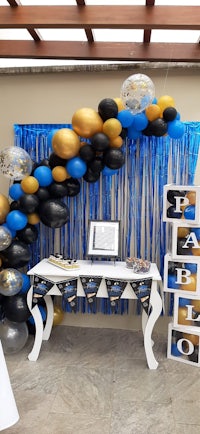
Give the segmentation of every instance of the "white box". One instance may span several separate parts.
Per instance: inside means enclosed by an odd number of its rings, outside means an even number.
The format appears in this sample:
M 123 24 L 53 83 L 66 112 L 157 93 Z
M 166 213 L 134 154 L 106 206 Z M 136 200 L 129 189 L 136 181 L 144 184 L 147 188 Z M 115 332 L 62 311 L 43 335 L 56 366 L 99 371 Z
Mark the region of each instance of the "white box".
M 181 219 L 185 222 L 195 224 L 200 224 L 200 186 L 187 186 L 171 184 L 164 185 L 163 198 L 163 221 L 169 222 L 173 222 Z M 185 212 L 185 217 L 183 216 Z
M 182 330 L 173 326 L 171 322 L 168 325 L 168 338 L 167 357 L 176 361 L 188 364 L 199 367 L 200 365 L 200 352 L 199 347 L 200 339 L 200 335 L 187 330 Z
M 171 251 L 171 255 L 173 259 L 182 259 L 186 260 L 191 259 L 200 259 L 200 225 L 193 225 L 185 223 L 181 220 L 181 221 L 172 223 L 172 238 Z
M 182 329 L 192 330 L 192 332 L 200 334 L 200 296 L 193 296 L 185 295 L 183 292 L 181 296 L 176 293 L 174 297 L 174 326 L 179 327 Z
M 166 254 L 164 258 L 164 266 L 163 289 L 165 292 L 178 293 L 180 296 L 180 290 L 183 295 L 200 296 L 200 257 L 196 258 L 190 257 L 185 261 L 177 259 L 173 259 L 170 254 Z

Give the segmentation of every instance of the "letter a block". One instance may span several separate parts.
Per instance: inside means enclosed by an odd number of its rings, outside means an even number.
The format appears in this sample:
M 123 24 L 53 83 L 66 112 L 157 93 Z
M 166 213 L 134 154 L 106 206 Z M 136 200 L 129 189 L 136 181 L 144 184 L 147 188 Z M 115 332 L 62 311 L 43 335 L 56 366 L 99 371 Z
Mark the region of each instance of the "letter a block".
M 199 351 L 200 335 L 192 331 L 186 330 L 184 331 L 179 328 L 174 327 L 170 322 L 168 328 L 168 340 L 167 357 L 174 360 L 199 367 L 200 365 L 200 356 Z
M 181 221 L 193 224 L 200 224 L 200 186 L 184 186 L 169 184 L 164 186 L 163 199 L 163 221 L 169 222 L 173 222 L 181 219 Z
M 184 224 L 181 222 L 174 222 L 172 228 L 172 241 L 171 252 L 173 259 L 182 259 L 187 260 L 193 258 L 196 260 L 199 259 L 200 261 L 200 225 L 193 225 Z

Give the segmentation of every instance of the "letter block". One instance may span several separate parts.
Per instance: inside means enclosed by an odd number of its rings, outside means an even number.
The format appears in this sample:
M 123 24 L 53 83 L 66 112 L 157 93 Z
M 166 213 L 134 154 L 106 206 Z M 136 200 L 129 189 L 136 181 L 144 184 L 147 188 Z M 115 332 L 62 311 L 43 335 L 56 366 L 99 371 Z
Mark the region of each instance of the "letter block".
M 172 184 L 168 184 L 164 186 L 163 199 L 163 221 L 169 222 L 173 222 L 179 219 L 188 223 L 195 224 L 200 224 L 200 186 L 183 186 Z
M 187 260 L 192 258 L 196 259 L 200 258 L 200 225 L 193 225 L 184 224 L 181 222 L 174 222 L 172 226 L 172 233 L 171 254 L 174 259 L 182 259 Z
M 183 331 L 178 328 L 173 326 L 171 322 L 168 325 L 168 340 L 167 357 L 174 360 L 199 367 L 200 365 L 200 355 L 199 351 L 200 345 L 200 335 L 197 333 L 187 329 Z
M 174 302 L 174 325 L 180 327 L 184 330 L 185 329 L 189 330 L 190 329 L 194 332 L 199 333 L 200 335 L 200 296 L 198 297 L 191 296 L 182 294 L 180 295 L 176 293 L 175 295 Z
M 165 292 L 177 293 L 182 295 L 184 298 L 184 295 L 196 296 L 200 296 L 200 257 L 196 259 L 190 256 L 186 261 L 173 259 L 171 254 L 166 254 L 164 258 L 164 267 L 163 288 Z

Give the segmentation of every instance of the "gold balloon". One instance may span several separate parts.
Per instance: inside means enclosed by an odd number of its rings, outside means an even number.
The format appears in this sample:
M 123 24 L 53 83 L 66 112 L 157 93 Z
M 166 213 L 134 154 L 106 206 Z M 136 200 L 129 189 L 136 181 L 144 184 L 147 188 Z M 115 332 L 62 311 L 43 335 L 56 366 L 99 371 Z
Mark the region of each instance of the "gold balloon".
M 197 335 L 195 335 L 187 333 L 183 333 L 183 338 L 184 338 L 188 340 L 193 343 L 194 346 L 199 345 L 199 336 Z
M 111 140 L 110 143 L 110 147 L 120 148 L 123 144 L 123 140 L 121 136 L 117 136 L 117 137 Z
M 188 311 L 187 307 L 179 307 L 178 312 L 178 324 L 186 325 L 191 326 L 193 325 L 193 321 L 192 320 L 188 320 L 186 319 L 188 315 Z
M 165 109 L 169 107 L 175 107 L 175 103 L 173 98 L 171 96 L 167 95 L 164 95 L 162 96 L 158 99 L 157 104 L 160 107 L 161 111 L 161 115 Z
M 72 118 L 72 125 L 75 132 L 80 136 L 84 138 L 89 138 L 93 136 L 95 134 L 99 132 L 102 132 L 103 125 L 103 121 L 99 114 L 93 109 L 91 108 L 82 108 L 77 110 L 74 114 Z
M 115 139 L 118 135 L 119 136 L 122 130 L 122 126 L 119 120 L 115 118 L 110 118 L 106 120 L 103 125 L 103 133 L 107 135 L 111 140 Z
M 196 312 L 200 313 L 200 299 L 193 299 L 192 301 L 192 305 L 194 306 L 195 313 Z
M 70 159 L 74 157 L 78 154 L 80 147 L 80 141 L 78 136 L 75 131 L 72 130 L 67 128 L 62 128 L 57 131 L 54 135 L 52 139 L 52 146 L 54 151 L 56 155 L 63 159 Z
M 33 176 L 30 175 L 30 176 L 25 177 L 21 182 L 21 187 L 24 192 L 28 194 L 32 194 L 36 193 L 39 188 L 39 183 L 37 179 Z
M 27 215 L 29 225 L 30 224 L 35 225 L 39 223 L 40 222 L 40 218 L 38 214 L 36 213 L 32 213 Z
M 200 256 L 200 241 L 198 241 L 199 248 L 193 247 L 192 246 L 191 252 L 192 250 L 192 255 L 196 256 Z
M 64 318 L 64 311 L 58 306 L 54 305 L 54 309 L 53 322 L 53 326 L 61 324 Z
M 10 209 L 10 207 L 8 199 L 4 194 L 0 194 L 0 224 L 4 223 L 7 215 L 9 213 Z
M 189 283 L 185 283 L 181 284 L 180 289 L 186 291 L 195 291 L 197 286 L 197 278 L 196 274 L 191 274 L 189 277 L 190 281 Z
M 116 103 L 118 107 L 118 112 L 119 112 L 125 109 L 125 107 L 121 98 L 117 97 L 115 98 L 113 98 Z
M 161 108 L 156 104 L 151 104 L 146 108 L 145 113 L 149 121 L 153 121 L 159 118 L 160 116 L 161 118 Z
M 189 200 L 190 205 L 196 205 L 196 192 L 192 191 L 191 191 L 187 193 L 186 196 Z
M 67 171 L 65 167 L 61 166 L 55 166 L 52 171 L 52 175 L 54 180 L 57 182 L 63 182 L 68 178 L 70 178 L 70 176 Z
M 177 232 L 178 238 L 185 238 L 189 233 L 189 228 L 185 227 L 183 227 L 179 226 Z

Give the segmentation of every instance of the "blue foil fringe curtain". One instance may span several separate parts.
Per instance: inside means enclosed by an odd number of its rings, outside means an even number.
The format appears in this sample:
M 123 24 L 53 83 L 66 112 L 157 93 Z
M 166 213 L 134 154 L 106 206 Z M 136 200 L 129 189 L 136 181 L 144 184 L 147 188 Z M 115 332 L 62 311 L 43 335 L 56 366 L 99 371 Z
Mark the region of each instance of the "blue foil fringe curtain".
M 121 224 L 120 244 L 121 248 L 121 259 L 124 260 L 128 256 L 142 257 L 156 263 L 162 276 L 163 272 L 164 255 L 169 250 L 170 229 L 169 224 L 162 222 L 163 196 L 163 188 L 165 184 L 172 183 L 179 185 L 192 185 L 194 180 L 200 143 L 200 122 L 185 122 L 186 131 L 182 139 L 175 140 L 167 136 L 159 138 L 153 137 L 143 137 L 137 140 L 127 140 L 123 147 L 125 155 L 125 164 L 115 176 L 101 176 L 99 181 L 95 183 L 87 183 L 81 179 L 81 191 L 76 197 L 65 199 L 70 211 L 70 220 L 63 228 L 51 229 L 40 223 L 39 228 L 39 237 L 32 247 L 32 254 L 31 267 L 45 257 L 48 257 L 51 253 L 60 252 L 67 256 L 82 259 L 86 258 L 88 223 L 89 219 L 120 220 Z M 34 161 L 39 162 L 44 158 L 48 158 L 52 150 L 49 140 L 50 135 L 55 130 L 62 128 L 71 128 L 71 124 L 14 124 L 15 144 L 26 150 Z M 121 313 L 126 312 L 129 304 L 121 300 Z M 109 311 L 106 300 L 102 300 L 100 309 Z M 166 312 L 171 313 L 171 299 L 167 300 Z M 82 312 L 86 310 L 85 302 L 80 303 Z

